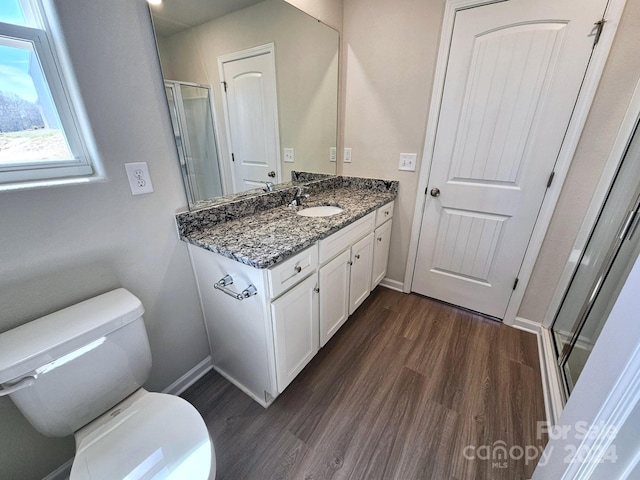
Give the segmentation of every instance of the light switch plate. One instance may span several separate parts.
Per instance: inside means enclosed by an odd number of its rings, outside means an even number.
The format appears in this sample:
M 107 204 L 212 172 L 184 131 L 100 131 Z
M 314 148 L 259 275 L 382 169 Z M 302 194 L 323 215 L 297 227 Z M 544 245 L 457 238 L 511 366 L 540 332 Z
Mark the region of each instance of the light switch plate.
M 134 162 L 124 164 L 128 179 L 132 194 L 133 195 L 137 195 L 151 193 L 154 191 L 149 172 L 147 162 Z
M 415 171 L 416 169 L 417 153 L 401 153 L 399 163 L 399 170 L 404 171 Z
M 352 148 L 344 148 L 344 155 L 343 162 L 346 163 L 351 163 Z
M 294 149 L 292 148 L 284 148 L 284 162 L 287 163 L 294 163 Z
M 334 163 L 337 161 L 337 151 L 336 147 L 330 147 L 330 151 L 329 160 Z

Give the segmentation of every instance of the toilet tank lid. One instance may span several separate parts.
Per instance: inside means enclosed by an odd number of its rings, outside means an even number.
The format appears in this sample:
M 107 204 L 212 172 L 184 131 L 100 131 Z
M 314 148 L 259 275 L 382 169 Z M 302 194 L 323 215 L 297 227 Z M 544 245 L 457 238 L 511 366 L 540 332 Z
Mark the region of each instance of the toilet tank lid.
M 0 384 L 19 379 L 35 370 L 76 350 L 141 317 L 145 311 L 140 300 L 124 288 L 119 288 L 40 318 L 0 334 Z

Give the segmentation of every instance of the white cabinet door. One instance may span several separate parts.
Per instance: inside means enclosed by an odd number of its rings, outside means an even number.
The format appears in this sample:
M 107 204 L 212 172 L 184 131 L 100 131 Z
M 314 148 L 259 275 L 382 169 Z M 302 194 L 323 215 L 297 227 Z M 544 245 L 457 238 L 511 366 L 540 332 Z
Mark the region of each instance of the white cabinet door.
M 390 244 L 392 221 L 390 220 L 376 229 L 374 235 L 374 245 L 373 264 L 371 282 L 371 290 L 373 290 L 381 281 L 386 275 Z
M 319 350 L 319 311 L 317 287 L 317 279 L 314 274 L 271 304 L 276 364 L 276 373 L 278 392 L 281 393 L 295 377 L 307 364 Z
M 351 249 L 351 266 L 349 302 L 349 314 L 352 314 L 370 294 L 373 248 L 374 233 L 372 232 L 364 238 L 353 245 Z
M 350 249 L 345 251 L 326 265 L 321 268 L 319 272 L 320 302 L 320 345 L 324 346 L 327 342 L 344 323 L 347 319 L 349 314 L 349 265 L 351 254 Z

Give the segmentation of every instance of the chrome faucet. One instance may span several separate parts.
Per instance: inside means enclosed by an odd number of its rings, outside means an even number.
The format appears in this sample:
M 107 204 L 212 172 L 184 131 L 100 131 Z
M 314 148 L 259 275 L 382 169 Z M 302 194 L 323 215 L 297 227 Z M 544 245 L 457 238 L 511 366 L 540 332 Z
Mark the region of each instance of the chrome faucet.
M 302 204 L 302 200 L 310 197 L 308 193 L 303 193 L 303 186 L 298 186 L 295 194 L 293 199 L 288 206 L 293 207 L 301 206 Z
M 273 192 L 274 190 L 274 183 L 270 182 L 271 181 L 267 181 L 263 183 L 265 183 L 265 188 L 264 186 L 263 191 L 268 192 Z

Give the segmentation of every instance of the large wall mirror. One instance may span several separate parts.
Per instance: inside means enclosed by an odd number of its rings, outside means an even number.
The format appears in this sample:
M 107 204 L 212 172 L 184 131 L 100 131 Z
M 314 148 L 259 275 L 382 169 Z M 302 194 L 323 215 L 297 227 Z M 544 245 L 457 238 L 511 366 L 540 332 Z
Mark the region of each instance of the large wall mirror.
M 160 4 L 150 6 L 170 113 L 186 191 L 192 208 L 211 198 L 265 186 L 266 182 L 279 183 L 291 180 L 291 171 L 336 174 L 335 152 L 337 129 L 338 63 L 339 33 L 282 0 L 163 0 Z

